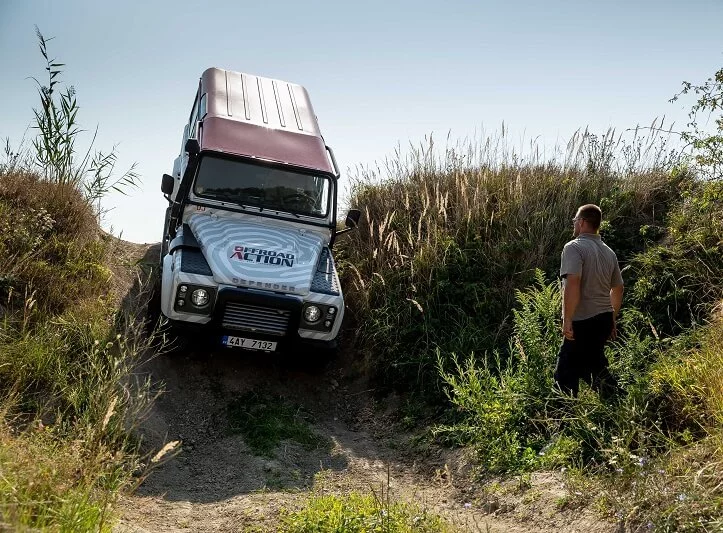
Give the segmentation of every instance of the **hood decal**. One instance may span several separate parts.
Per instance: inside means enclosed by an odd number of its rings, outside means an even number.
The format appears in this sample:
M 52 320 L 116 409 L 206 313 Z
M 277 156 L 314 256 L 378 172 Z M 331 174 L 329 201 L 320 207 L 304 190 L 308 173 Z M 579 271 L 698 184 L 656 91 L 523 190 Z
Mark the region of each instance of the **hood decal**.
M 214 279 L 217 283 L 266 289 L 301 295 L 308 294 L 323 245 L 322 239 L 313 233 L 289 228 L 280 228 L 248 221 L 216 217 L 204 214 L 193 214 L 188 221 L 188 225 L 195 236 L 212 271 Z

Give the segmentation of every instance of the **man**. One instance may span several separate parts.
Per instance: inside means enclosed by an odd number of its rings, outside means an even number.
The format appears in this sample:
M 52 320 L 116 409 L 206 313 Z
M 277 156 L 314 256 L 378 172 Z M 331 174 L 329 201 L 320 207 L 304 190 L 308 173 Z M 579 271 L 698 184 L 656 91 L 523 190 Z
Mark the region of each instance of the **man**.
M 606 340 L 616 338 L 616 319 L 622 303 L 623 291 L 623 282 L 616 255 L 601 239 L 599 233 L 602 217 L 601 208 L 591 203 L 579 208 L 573 221 L 574 227 L 573 240 L 567 243 L 562 252 L 560 274 L 563 281 L 563 303 L 562 307 L 564 340 L 558 356 L 554 377 L 558 387 L 565 393 L 576 396 L 579 389 L 579 380 L 583 379 L 600 394 L 601 398 L 609 398 L 617 391 L 617 383 L 609 371 L 604 349 Z

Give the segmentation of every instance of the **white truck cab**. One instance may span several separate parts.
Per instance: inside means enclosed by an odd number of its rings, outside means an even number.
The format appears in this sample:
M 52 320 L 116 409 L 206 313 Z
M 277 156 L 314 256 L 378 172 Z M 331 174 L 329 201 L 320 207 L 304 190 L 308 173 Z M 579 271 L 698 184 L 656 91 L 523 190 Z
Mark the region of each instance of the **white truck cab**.
M 305 345 L 323 350 L 334 350 L 344 314 L 344 300 L 332 253 L 334 237 L 357 226 L 360 214 L 356 209 L 348 213 L 345 230 L 337 231 L 336 213 L 339 172 L 331 149 L 325 144 L 306 90 L 299 85 L 211 67 L 203 73 L 172 175 L 164 175 L 161 188 L 169 203 L 162 237 L 158 315 L 182 331 L 200 330 L 215 336 L 223 346 L 271 352 Z

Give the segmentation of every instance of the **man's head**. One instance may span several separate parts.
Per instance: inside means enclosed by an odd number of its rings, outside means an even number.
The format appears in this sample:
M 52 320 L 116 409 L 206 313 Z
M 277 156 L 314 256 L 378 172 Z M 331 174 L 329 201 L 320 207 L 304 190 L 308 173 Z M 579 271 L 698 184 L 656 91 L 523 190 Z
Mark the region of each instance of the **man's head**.
M 574 228 L 573 236 L 576 237 L 583 233 L 590 233 L 597 234 L 601 225 L 602 217 L 601 209 L 597 205 L 591 204 L 582 205 L 578 210 L 573 220 Z

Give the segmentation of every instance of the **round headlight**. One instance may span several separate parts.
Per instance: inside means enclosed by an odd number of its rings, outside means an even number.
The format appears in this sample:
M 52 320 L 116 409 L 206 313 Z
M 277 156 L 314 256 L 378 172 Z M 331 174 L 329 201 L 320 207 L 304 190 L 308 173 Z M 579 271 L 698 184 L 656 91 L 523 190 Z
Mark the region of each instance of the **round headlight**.
M 314 323 L 320 320 L 322 315 L 321 311 L 316 305 L 310 305 L 305 308 L 304 313 L 304 318 L 306 322 L 310 323 Z
M 204 289 L 197 289 L 193 291 L 191 296 L 191 300 L 196 307 L 203 307 L 208 304 L 209 300 L 209 296 L 208 292 Z

